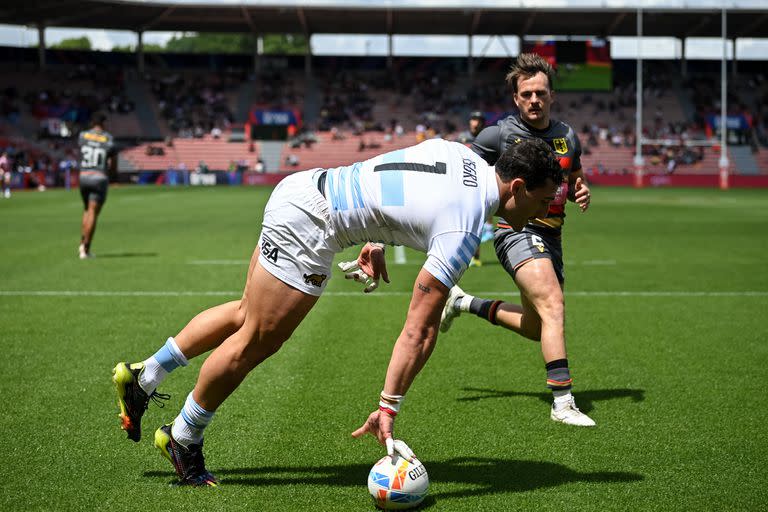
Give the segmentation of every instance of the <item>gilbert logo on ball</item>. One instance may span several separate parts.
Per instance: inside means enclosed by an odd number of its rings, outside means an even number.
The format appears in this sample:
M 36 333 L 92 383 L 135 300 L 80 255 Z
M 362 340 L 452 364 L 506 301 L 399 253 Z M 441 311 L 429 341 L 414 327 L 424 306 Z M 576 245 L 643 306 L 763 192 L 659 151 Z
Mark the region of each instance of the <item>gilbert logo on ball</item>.
M 368 489 L 377 507 L 387 510 L 396 510 L 412 508 L 420 504 L 428 494 L 429 484 L 428 474 L 424 465 L 416 459 L 410 462 L 398 456 L 393 464 L 390 456 L 386 456 L 381 459 L 371 468 L 368 478 Z

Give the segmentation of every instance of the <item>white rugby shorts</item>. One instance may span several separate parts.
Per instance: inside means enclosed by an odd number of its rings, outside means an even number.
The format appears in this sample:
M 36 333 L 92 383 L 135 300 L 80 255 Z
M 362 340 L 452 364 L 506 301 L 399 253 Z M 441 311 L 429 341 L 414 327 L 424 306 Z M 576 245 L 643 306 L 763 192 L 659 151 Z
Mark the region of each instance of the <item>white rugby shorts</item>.
M 325 198 L 318 190 L 316 180 L 321 170 L 314 169 L 289 175 L 279 183 L 271 195 L 265 208 L 262 229 L 259 239 L 259 263 L 270 273 L 283 282 L 305 293 L 316 296 L 321 295 L 331 277 L 331 270 L 334 257 L 341 249 L 334 236 L 334 231 L 331 225 L 329 206 Z

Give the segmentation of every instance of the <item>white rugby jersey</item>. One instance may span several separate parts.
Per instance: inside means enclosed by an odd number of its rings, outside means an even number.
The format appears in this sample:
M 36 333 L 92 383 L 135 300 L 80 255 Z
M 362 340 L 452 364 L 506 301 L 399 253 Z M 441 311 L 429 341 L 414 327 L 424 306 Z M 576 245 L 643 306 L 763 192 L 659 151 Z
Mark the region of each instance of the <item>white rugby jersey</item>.
M 433 138 L 417 145 L 388 153 L 349 166 L 327 169 L 326 194 L 336 239 L 343 248 L 369 241 L 410 247 L 428 254 L 424 268 L 449 288 L 458 282 L 479 245 L 482 226 L 487 216 L 496 212 L 500 200 L 494 168 L 463 144 Z

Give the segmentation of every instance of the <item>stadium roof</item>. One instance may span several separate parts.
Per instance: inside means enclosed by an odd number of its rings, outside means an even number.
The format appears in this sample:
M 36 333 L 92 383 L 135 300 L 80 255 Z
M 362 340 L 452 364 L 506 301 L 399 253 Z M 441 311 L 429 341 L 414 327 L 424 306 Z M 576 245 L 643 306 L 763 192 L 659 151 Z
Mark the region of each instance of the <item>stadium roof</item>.
M 636 36 L 636 7 L 610 7 L 624 2 L 543 3 L 554 7 L 537 8 L 525 7 L 526 1 L 509 2 L 515 7 L 498 7 L 499 2 L 477 1 L 474 8 L 463 2 L 442 1 L 443 8 L 434 2 L 411 3 L 408 7 L 399 2 L 358 4 L 351 2 L 258 2 L 230 1 L 212 2 L 69 0 L 3 0 L 0 10 L 0 23 L 140 31 L 183 31 L 216 32 L 372 34 L 518 35 Z M 721 37 L 721 16 L 719 8 L 713 5 L 700 7 L 679 7 L 679 0 L 662 3 L 643 11 L 643 32 L 644 36 Z M 748 7 L 729 8 L 727 20 L 729 38 L 768 38 L 768 8 Z

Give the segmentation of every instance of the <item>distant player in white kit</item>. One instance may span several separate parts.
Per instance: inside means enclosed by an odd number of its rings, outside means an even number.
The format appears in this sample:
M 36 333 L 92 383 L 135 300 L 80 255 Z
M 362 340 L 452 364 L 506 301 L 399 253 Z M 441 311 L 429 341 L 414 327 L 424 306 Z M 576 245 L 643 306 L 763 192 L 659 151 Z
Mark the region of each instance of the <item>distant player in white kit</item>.
M 374 434 L 390 453 L 394 450 L 409 459 L 414 455 L 402 441 L 393 441 L 393 422 L 408 388 L 431 354 L 436 341 L 441 314 L 449 289 L 459 281 L 479 243 L 484 220 L 491 213 L 520 228 L 531 218 L 545 213 L 562 179 L 562 171 L 550 148 L 539 139 L 512 145 L 492 167 L 463 144 L 435 139 L 349 166 L 301 172 L 288 177 L 277 186 L 266 205 L 259 245 L 253 253 L 242 299 L 217 306 L 199 314 L 152 356 L 139 364 L 120 363 L 113 369 L 124 428 L 135 442 L 141 438 L 140 420 L 151 398 L 163 398 L 154 390 L 170 371 L 187 364 L 191 358 L 214 349 L 200 370 L 196 386 L 173 423 L 160 428 L 155 434 L 155 446 L 173 463 L 182 485 L 215 486 L 217 481 L 205 468 L 202 450 L 203 432 L 221 403 L 235 390 L 249 372 L 281 347 L 315 304 L 330 279 L 334 255 L 347 247 L 371 241 L 363 247 L 358 262 L 362 270 L 374 278 L 371 262 L 383 259 L 383 244 L 407 246 L 425 252 L 428 256 L 415 282 L 406 321 L 392 354 L 378 408 L 353 435 Z

